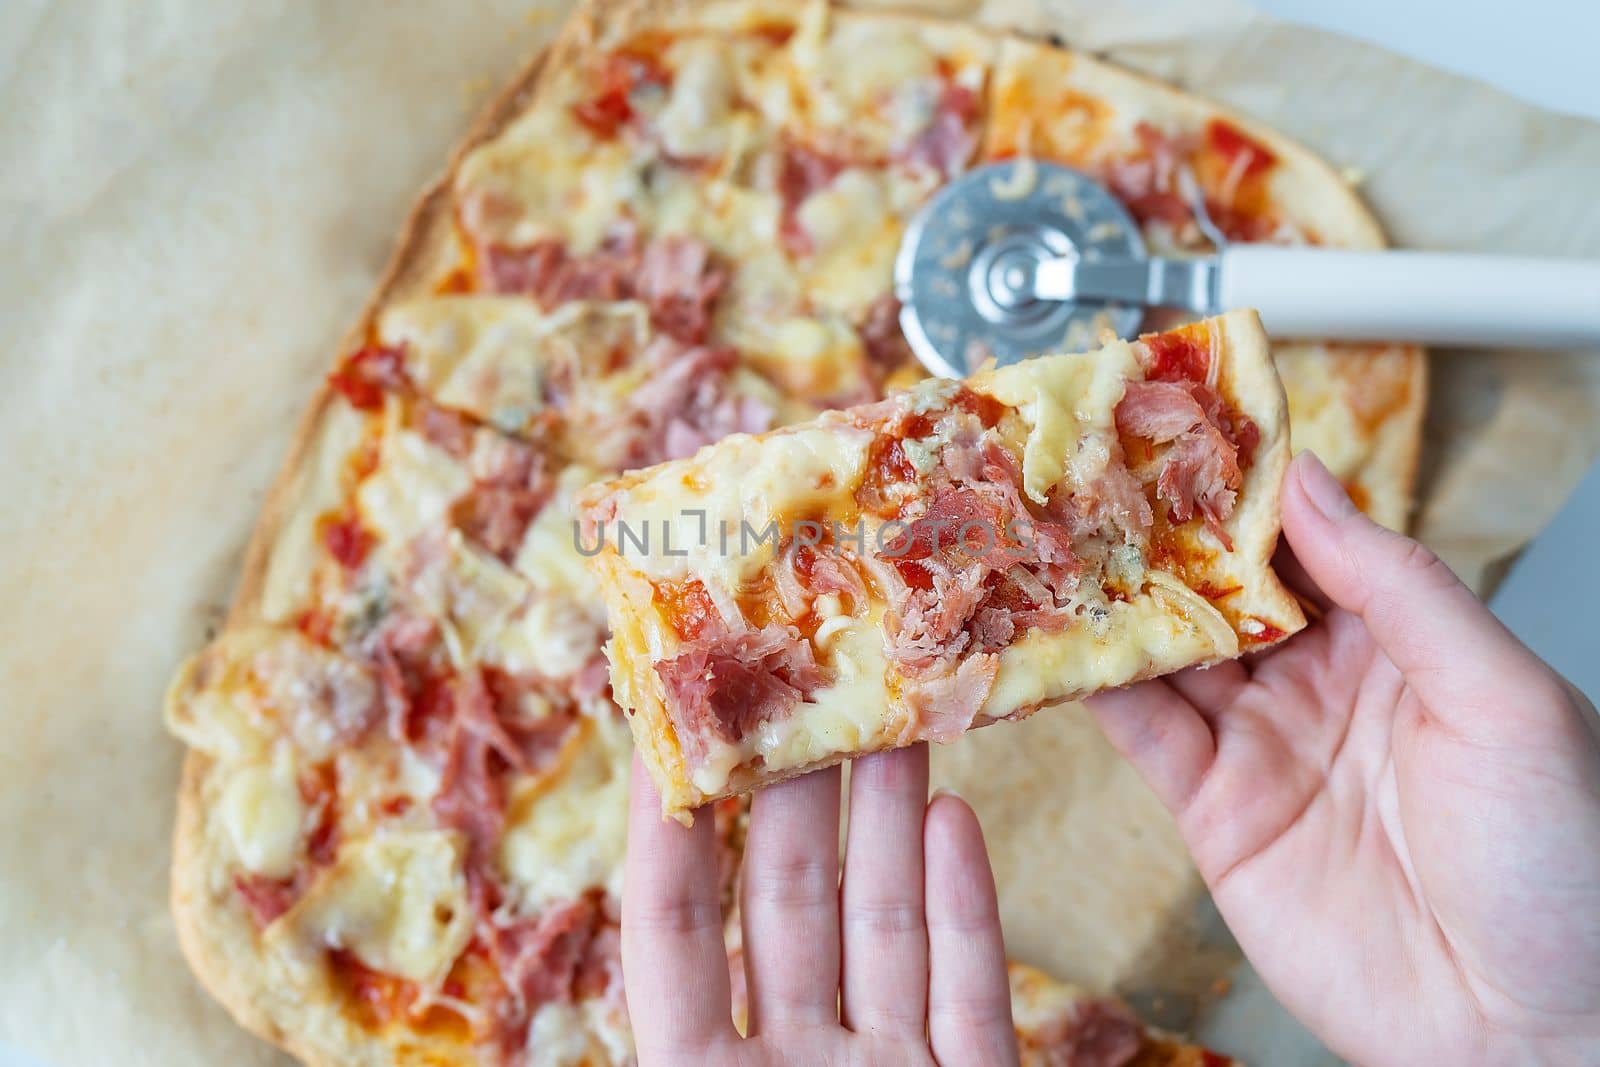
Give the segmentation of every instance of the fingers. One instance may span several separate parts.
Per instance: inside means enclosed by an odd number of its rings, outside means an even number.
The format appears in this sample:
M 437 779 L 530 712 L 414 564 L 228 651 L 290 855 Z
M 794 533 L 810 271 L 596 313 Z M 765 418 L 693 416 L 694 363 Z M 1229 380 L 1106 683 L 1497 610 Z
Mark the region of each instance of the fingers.
M 1503 686 L 1508 679 L 1549 676 L 1542 663 L 1517 640 L 1433 553 L 1413 540 L 1379 526 L 1357 511 L 1341 485 L 1312 454 L 1303 452 L 1296 457 L 1285 477 L 1282 499 L 1284 533 L 1307 574 L 1335 605 L 1360 617 L 1377 644 L 1433 714 L 1449 717 L 1455 709 L 1476 706 L 1486 690 Z
M 924 825 L 927 918 L 929 945 L 928 1033 L 934 1056 L 943 1064 L 1015 1063 L 1017 1056 L 1003 943 L 993 879 L 978 821 L 966 803 L 952 796 L 938 796 L 928 807 Z
M 622 955 L 629 1010 L 639 1049 L 665 1055 L 683 1055 L 722 1039 L 734 1038 L 719 896 L 714 825 L 709 810 L 702 811 L 691 829 L 662 818 L 658 793 L 636 755 L 633 765 L 622 912 Z
M 843 941 L 842 1009 L 845 1025 L 858 1032 L 886 1032 L 920 1037 L 926 1024 L 928 946 L 924 904 L 923 822 L 927 807 L 928 759 L 926 744 L 867 756 L 852 764 L 850 818 L 842 889 Z
M 749 1033 L 836 1023 L 840 970 L 838 863 L 840 772 L 836 766 L 768 787 L 753 799 L 743 867 L 741 906 L 750 1007 Z
M 1165 806 L 1174 813 L 1184 810 L 1216 756 L 1216 742 L 1212 729 L 1193 704 L 1163 679 L 1096 694 L 1085 701 L 1111 743 L 1135 768 Z M 1212 682 L 1197 682 L 1204 687 Z
M 1282 583 L 1300 602 L 1307 615 L 1308 620 L 1320 619 L 1332 607 L 1332 603 L 1311 578 L 1286 542 L 1280 542 L 1271 560 L 1272 567 Z
M 1167 676 L 1164 680 L 1171 689 L 1188 702 L 1209 721 L 1234 701 L 1250 682 L 1250 672 L 1240 661 L 1230 660 L 1207 667 L 1191 667 Z

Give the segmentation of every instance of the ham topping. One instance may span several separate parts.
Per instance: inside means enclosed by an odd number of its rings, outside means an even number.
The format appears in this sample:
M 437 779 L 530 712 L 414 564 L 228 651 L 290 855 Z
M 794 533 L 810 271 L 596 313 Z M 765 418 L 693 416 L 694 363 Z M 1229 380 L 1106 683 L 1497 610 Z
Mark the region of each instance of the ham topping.
M 899 581 L 891 581 L 891 605 L 895 610 L 890 635 L 890 653 L 901 668 L 928 679 L 948 673 L 958 656 L 1001 649 L 1015 633 L 1001 618 L 1017 611 L 1052 610 L 1074 590 L 1082 566 L 1073 549 L 1073 533 L 1064 516 L 1034 508 L 1021 496 L 1018 463 L 990 432 L 979 433 L 976 417 L 957 412 L 944 415 L 948 438 L 940 453 L 940 465 L 929 475 L 931 498 L 903 535 L 886 544 L 881 556 Z
M 799 207 L 813 194 L 828 186 L 845 168 L 845 163 L 841 160 L 800 144 L 788 143 L 783 147 L 778 163 L 777 190 L 782 206 L 779 238 L 786 251 L 795 256 L 808 255 L 813 249 L 812 239 L 801 224 L 798 215 Z
M 904 151 L 903 158 L 907 161 L 929 167 L 945 178 L 953 178 L 964 169 L 977 144 L 976 121 L 978 113 L 978 98 L 972 90 L 953 82 L 945 82 L 931 121 Z
M 234 877 L 234 888 L 248 911 L 257 930 L 264 928 L 290 909 L 302 891 L 298 879 L 273 879 L 259 874 L 241 873 Z
M 709 245 L 695 237 L 669 235 L 655 240 L 646 246 L 634 285 L 636 296 L 649 306 L 656 327 L 670 336 L 691 344 L 702 341 L 708 333 L 711 308 L 729 280 L 728 270 L 713 259 Z
M 1025 1037 L 1042 1054 L 1042 1062 L 1052 1067 L 1124 1067 L 1137 1056 L 1144 1042 L 1143 1029 L 1124 1005 L 1108 998 L 1090 998 L 1075 1002 L 1070 1011 L 1042 1025 Z
M 1112 160 L 1106 165 L 1104 177 L 1111 191 L 1141 223 L 1159 221 L 1174 227 L 1182 226 L 1193 221 L 1189 205 L 1179 191 L 1178 168 L 1183 165 L 1193 146 L 1191 139 L 1172 137 L 1147 122 L 1141 122 L 1134 128 L 1140 149 L 1133 154 Z
M 929 740 L 942 743 L 953 740 L 969 729 L 993 687 L 999 665 L 999 656 L 991 653 L 979 653 L 965 657 L 955 671 L 920 683 L 907 691 L 907 702 L 912 714 L 908 734 L 902 741 Z
M 773 624 L 760 629 L 722 630 L 684 643 L 676 656 L 655 665 L 665 690 L 666 703 L 686 758 L 692 766 L 705 758 L 704 738 L 710 736 L 735 745 L 760 723 L 785 716 L 826 680 L 816 663 L 812 647 L 795 628 Z
M 1221 162 L 1220 173 L 1210 175 L 1201 167 L 1196 176 L 1205 183 L 1205 211 L 1226 237 L 1239 243 L 1303 239 L 1294 226 L 1274 217 L 1258 197 L 1241 196 L 1245 183 L 1260 179 L 1277 162 L 1271 152 L 1228 123 L 1215 119 L 1205 127 L 1203 140 L 1192 135 L 1171 135 L 1143 121 L 1134 130 L 1140 146 L 1132 153 L 1109 161 L 1102 172 L 1107 185 L 1140 223 L 1161 222 L 1181 232 L 1184 242 L 1203 243 L 1190 206 L 1178 183 L 1179 167 L 1189 166 L 1203 150 Z
M 328 384 L 358 410 L 371 411 L 381 407 L 385 393 L 406 388 L 410 384 L 404 369 L 403 351 L 397 348 L 369 344 L 351 355 L 328 377 Z
M 579 970 L 596 930 L 600 910 L 592 899 L 583 898 L 552 907 L 535 922 L 521 922 L 507 928 L 497 928 L 492 945 L 510 1001 L 501 1005 L 512 1034 L 520 1036 L 533 1012 L 544 1003 L 570 1000 Z
M 870 307 L 859 331 L 863 347 L 869 360 L 880 373 L 886 375 L 913 362 L 914 355 L 901 329 L 899 321 L 901 302 L 891 293 L 887 293 L 876 300 Z
M 612 458 L 619 468 L 639 467 L 691 455 L 701 447 L 736 432 L 759 433 L 771 427 L 775 413 L 769 404 L 753 396 L 741 395 L 734 389 L 734 374 L 738 366 L 737 350 L 723 346 L 687 345 L 669 337 L 658 337 L 646 348 L 642 358 L 650 372 L 644 383 L 627 397 L 620 423 L 624 436 L 615 446 Z
M 705 341 L 714 304 L 728 282 L 728 272 L 702 240 L 684 235 L 669 235 L 655 238 L 641 247 L 636 227 L 622 223 L 612 229 L 592 252 L 574 255 L 559 238 L 543 238 L 523 248 L 488 247 L 483 257 L 486 280 L 493 292 L 529 295 L 547 309 L 568 301 L 636 299 L 646 304 L 656 329 L 690 345 Z
M 443 767 L 439 789 L 432 806 L 442 825 L 462 831 L 468 842 L 467 864 L 492 870 L 503 827 L 507 778 L 513 773 L 529 774 L 550 761 L 576 720 L 571 712 L 554 711 L 535 717 L 522 716 L 517 708 L 520 682 L 501 673 L 479 668 L 456 677 L 448 692 L 449 727 L 444 739 Z
M 469 892 L 478 917 L 477 943 L 494 964 L 503 988 L 493 1004 L 492 1039 L 504 1057 L 513 1060 L 526 1047 L 528 1026 L 534 1014 L 545 1004 L 606 997 L 622 1005 L 620 938 L 614 915 L 608 914 L 602 893 L 596 892 L 551 907 L 535 919 L 502 919 L 498 888 L 478 880 Z
M 478 432 L 469 464 L 475 479 L 474 485 L 453 507 L 452 520 L 465 536 L 508 564 L 513 563 L 528 527 L 549 500 L 555 489 L 555 481 L 542 453 L 529 444 L 485 430 Z
M 1194 381 L 1130 381 L 1114 415 L 1121 433 L 1150 440 L 1154 445 L 1171 444 L 1161 463 L 1156 494 L 1171 505 L 1170 514 L 1176 522 L 1186 522 L 1198 512 L 1230 552 L 1233 544 L 1221 525 L 1232 513 L 1250 455 L 1259 439 L 1259 431 L 1248 418 L 1232 410 L 1214 389 Z
M 418 427 L 425 439 L 458 460 L 466 460 L 471 456 L 477 426 L 470 418 L 459 412 L 419 399 L 417 421 Z
M 403 744 L 430 736 L 448 720 L 449 706 L 448 679 L 439 658 L 440 638 L 436 624 L 425 617 L 394 610 L 384 620 L 381 626 L 366 638 L 366 652 L 374 662 L 389 735 L 395 742 Z
M 1019 464 L 990 428 L 1001 416 L 980 398 L 962 389 L 938 415 L 891 405 L 884 417 L 899 419 L 893 431 L 910 439 L 938 441 L 938 463 L 923 476 L 905 457 L 904 449 L 885 460 L 879 479 L 920 483 L 922 489 L 907 502 L 928 501 L 901 535 L 890 540 L 867 562 L 886 594 L 892 611 L 885 622 L 890 656 L 908 679 L 907 702 L 913 716 L 902 739 L 948 739 L 970 727 L 993 685 L 1000 651 L 1028 626 L 1054 630 L 1072 625 L 1073 615 L 1069 602 L 1084 567 L 1073 546 L 1081 521 L 1070 499 L 1041 509 L 1023 498 Z M 888 501 L 895 497 L 882 484 L 873 488 L 873 499 Z

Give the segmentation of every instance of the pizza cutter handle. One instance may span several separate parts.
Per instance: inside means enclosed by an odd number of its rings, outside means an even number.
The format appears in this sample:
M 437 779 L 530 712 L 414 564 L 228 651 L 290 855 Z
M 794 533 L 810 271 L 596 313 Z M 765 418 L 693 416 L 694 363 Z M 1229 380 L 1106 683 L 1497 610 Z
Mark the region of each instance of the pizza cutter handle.
M 1600 261 L 1404 251 L 1365 252 L 1234 244 L 1221 252 L 1214 310 L 1254 306 L 1271 336 L 1399 341 L 1468 346 L 1600 348 Z

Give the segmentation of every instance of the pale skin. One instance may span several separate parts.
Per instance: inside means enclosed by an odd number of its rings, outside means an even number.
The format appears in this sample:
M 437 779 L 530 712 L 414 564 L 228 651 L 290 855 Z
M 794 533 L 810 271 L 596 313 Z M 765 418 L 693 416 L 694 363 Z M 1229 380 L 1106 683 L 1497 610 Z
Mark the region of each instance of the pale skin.
M 1272 992 L 1335 1052 L 1359 1065 L 1600 1063 L 1600 731 L 1593 706 L 1505 630 L 1431 552 L 1366 520 L 1314 458 L 1297 457 L 1283 483 L 1284 576 L 1324 613 L 1304 632 L 1264 655 L 1100 695 L 1089 703 L 1103 729 L 1168 807 L 1233 933 Z M 837 856 L 839 773 L 830 770 L 770 788 L 755 798 L 744 870 L 743 905 L 752 1035 L 742 1040 L 731 1025 L 709 817 L 690 830 L 660 820 L 657 795 L 636 767 L 624 912 L 624 967 L 633 1024 L 643 1064 L 1002 1063 L 1015 1060 L 993 883 L 976 819 L 956 797 L 927 798 L 927 753 L 918 747 L 856 761 L 851 819 L 842 871 Z

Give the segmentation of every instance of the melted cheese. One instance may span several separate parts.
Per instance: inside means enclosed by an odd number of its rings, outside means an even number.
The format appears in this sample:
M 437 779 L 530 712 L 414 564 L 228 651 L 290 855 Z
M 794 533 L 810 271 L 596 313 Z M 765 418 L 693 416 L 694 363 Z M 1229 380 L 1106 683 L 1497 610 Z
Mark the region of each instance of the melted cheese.
M 981 90 L 996 48 L 991 36 L 973 28 L 885 14 L 834 11 L 821 2 L 806 7 L 781 68 L 758 96 L 771 121 L 802 129 L 809 138 L 864 157 L 885 157 L 905 147 L 926 129 L 942 96 L 946 76 L 974 92 Z
M 306 809 L 301 796 L 291 760 L 284 754 L 268 763 L 237 768 L 227 780 L 218 803 L 218 815 L 240 864 L 248 871 L 272 878 L 285 878 L 293 874 L 300 855 Z
M 636 1062 L 637 1056 L 625 1004 L 619 1003 L 619 999 L 606 998 L 586 1000 L 581 1007 L 591 1034 L 597 1039 L 605 1051 L 605 1062 L 620 1064 Z
M 879 746 L 888 724 L 885 685 L 887 666 L 879 620 L 882 610 L 876 610 L 865 618 L 839 619 L 842 624 L 819 632 L 818 661 L 833 682 L 813 695 L 790 716 L 761 724 L 745 744 L 763 757 L 765 767 L 775 770 L 803 766 L 831 756 Z
M 1125 684 L 1139 676 L 1165 672 L 1238 653 L 1236 639 L 1230 646 L 1219 641 L 1216 624 L 1232 633 L 1215 609 L 1191 592 L 1192 601 L 1177 601 L 1167 589 L 1149 591 L 1128 601 L 1112 601 L 1101 606 L 1110 613 L 1101 625 L 1084 624 L 1054 635 L 1033 630 L 1002 651 L 999 669 L 993 688 L 981 711 L 996 719 L 1040 703 Z M 1153 586 L 1159 584 L 1153 571 L 1147 575 Z
M 589 1062 L 590 1043 L 583 1011 L 579 1005 L 561 1002 L 549 1002 L 539 1007 L 531 1019 L 527 1035 L 526 1060 L 528 1067 L 581 1067 Z
M 514 565 L 536 591 L 569 597 L 580 602 L 590 602 L 598 596 L 598 587 L 577 548 L 574 514 L 574 501 L 579 490 L 602 477 L 600 471 L 575 463 L 563 469 L 558 476 L 556 492 L 530 525 Z
M 1001 43 L 994 78 L 982 153 L 987 159 L 1027 153 L 1079 167 L 1089 167 L 1108 156 L 1138 144 L 1132 128 L 1141 119 L 1157 122 L 1164 110 L 1161 96 L 1147 92 L 1142 86 L 1130 87 L 1124 95 L 1141 101 L 1143 108 L 1113 107 L 1106 101 L 1106 74 L 1119 79 L 1130 77 L 1065 50 L 1009 37 Z
M 385 735 L 376 733 L 367 737 L 361 746 L 338 752 L 336 766 L 340 800 L 340 831 L 351 836 L 368 832 L 380 822 L 387 827 L 434 828 L 435 820 L 430 805 L 441 784 L 441 770 L 409 745 L 395 745 Z M 410 803 L 403 812 L 397 812 L 391 802 L 402 798 Z
M 654 578 L 679 579 L 692 574 L 733 592 L 770 562 L 777 538 L 759 539 L 773 528 L 780 539 L 791 535 L 793 522 L 844 509 L 853 512 L 852 491 L 864 472 L 872 434 L 837 420 L 759 438 L 735 434 L 693 460 L 665 464 L 618 494 L 617 511 L 628 529 L 618 524 L 607 529 L 608 551 L 617 551 L 630 567 Z M 852 523 L 852 515 L 839 515 L 839 522 Z
M 356 498 L 367 525 L 382 537 L 381 549 L 392 558 L 419 535 L 443 523 L 452 504 L 471 487 L 471 476 L 463 465 L 415 431 L 395 428 L 385 439 L 378 469 L 362 483 Z
M 593 656 L 605 633 L 605 616 L 599 588 L 578 550 L 573 501 L 578 490 L 598 478 L 598 471 L 577 464 L 561 470 L 556 493 L 530 525 L 515 562 L 516 571 L 529 583 L 530 594 L 526 607 L 499 632 L 485 654 L 514 673 L 534 672 L 553 677 L 569 676 L 585 665 Z
M 530 300 L 512 297 L 454 296 L 415 300 L 387 307 L 378 321 L 381 342 L 403 348 L 407 372 L 422 391 L 441 404 L 468 412 L 510 433 L 527 428 L 543 405 L 542 339 L 551 331 L 546 316 Z
M 576 1004 L 553 1002 L 541 1006 L 531 1020 L 526 1047 L 527 1067 L 572 1067 L 600 1063 L 626 1064 L 636 1062 L 635 1048 L 625 1012 L 608 999 L 589 999 Z
M 819 307 L 858 319 L 874 301 L 892 288 L 894 260 L 900 243 L 902 223 L 891 211 L 886 177 L 879 171 L 854 167 L 839 174 L 834 181 L 805 200 L 798 209 L 798 221 L 813 241 L 814 251 L 807 261 L 804 284 L 807 296 Z
M 534 420 L 543 409 L 546 381 L 560 367 L 569 381 L 583 382 L 597 352 L 637 353 L 650 337 L 645 307 L 635 302 L 572 302 L 546 313 L 525 298 L 474 295 L 434 297 L 393 305 L 380 319 L 380 338 L 387 344 L 404 346 L 407 369 L 421 390 L 437 402 L 467 412 L 507 433 L 527 434 L 537 430 Z
M 216 653 L 209 649 L 202 652 L 181 671 L 166 705 L 165 722 L 168 730 L 190 747 L 226 763 L 241 764 L 261 757 L 269 747 L 273 731 L 271 722 L 260 713 L 259 705 L 244 691 L 219 684 L 208 684 L 187 692 L 179 691 L 184 679 L 193 669 L 192 664 Z
M 1053 487 L 1064 482 L 1074 492 L 1092 484 L 1104 470 L 1116 435 L 1114 411 L 1124 392 L 1126 379 L 1143 377 L 1136 358 L 1128 343 L 1117 341 L 1091 355 L 1063 355 L 1027 360 L 974 377 L 972 386 L 1018 409 L 1030 429 L 1023 450 L 1023 487 L 1030 498 L 1043 505 Z
M 508 804 L 508 822 L 500 848 L 500 860 L 520 910 L 530 915 L 539 913 L 550 903 L 574 899 L 598 887 L 620 897 L 628 801 L 628 771 L 631 746 L 627 723 L 614 715 L 582 722 L 583 734 L 562 769 L 550 777 L 526 781 Z
M 407 586 L 426 611 L 445 625 L 444 636 L 450 650 L 460 663 L 479 657 L 528 597 L 527 581 L 495 557 L 467 542 L 458 530 L 451 529 L 445 537 L 441 549 L 418 556 L 419 563 Z
M 287 497 L 293 503 L 272 547 L 260 598 L 260 613 L 264 621 L 283 622 L 294 619 L 306 605 L 312 591 L 312 578 L 318 562 L 326 557 L 320 532 L 320 517 L 341 505 L 344 495 L 342 474 L 351 455 L 362 441 L 367 417 L 344 403 L 331 403 L 321 418 L 311 442 L 294 475 Z
M 734 79 L 727 41 L 714 37 L 694 37 L 675 42 L 668 53 L 669 63 L 676 69 L 667 103 L 654 118 L 654 126 L 669 154 L 678 158 L 719 159 L 729 146 L 734 134 L 732 125 Z
M 789 317 L 762 323 L 760 337 L 746 338 L 759 346 L 744 353 L 749 362 L 789 389 L 808 396 L 852 395 L 868 380 L 865 351 L 857 332 L 842 318 L 829 315 Z
M 653 149 L 622 137 L 598 140 L 572 116 L 571 105 L 587 96 L 579 70 L 562 66 L 552 82 L 542 86 L 531 107 L 497 137 L 465 156 L 457 175 L 457 191 L 475 235 L 516 248 L 553 235 L 566 239 L 576 252 L 592 250 L 619 218 L 649 203 L 644 174 L 654 159 Z
M 936 56 L 914 22 L 895 19 L 863 18 L 829 18 L 822 5 L 812 5 L 790 47 L 793 68 L 787 81 L 794 100 L 791 108 L 814 129 L 846 132 L 864 149 L 885 152 L 895 144 L 894 100 L 897 94 L 926 94 L 926 82 L 937 82 Z
M 462 866 L 463 842 L 457 833 L 437 831 L 408 831 L 382 834 L 344 845 L 333 867 L 324 872 L 282 921 L 303 937 L 326 947 L 349 950 L 365 965 L 377 971 L 429 985 L 440 983 L 470 939 L 473 923 Z
M 313 759 L 325 759 L 337 748 L 340 735 L 366 719 L 377 699 L 376 685 L 367 669 L 309 641 L 297 631 L 270 627 L 230 630 L 181 669 L 168 695 L 165 713 L 167 728 L 191 747 L 221 761 L 238 764 L 264 761 L 276 739 L 289 738 L 297 751 Z
M 1031 968 L 1013 964 L 1008 967 L 1011 988 L 1012 1018 L 1018 1031 L 1033 1032 L 1075 1017 L 1078 1003 L 1088 996 L 1078 987 L 1055 980 Z

